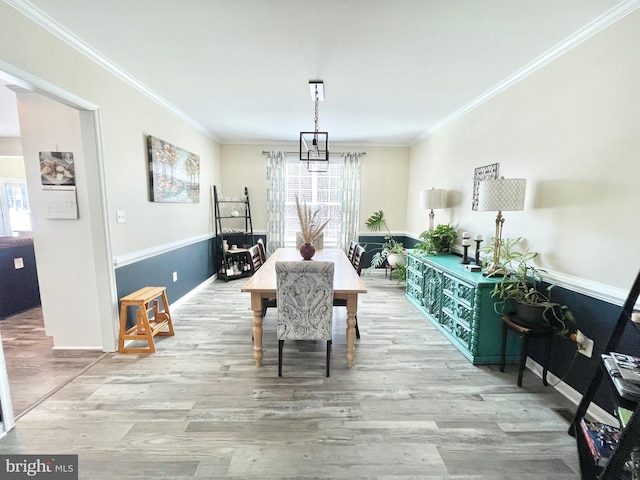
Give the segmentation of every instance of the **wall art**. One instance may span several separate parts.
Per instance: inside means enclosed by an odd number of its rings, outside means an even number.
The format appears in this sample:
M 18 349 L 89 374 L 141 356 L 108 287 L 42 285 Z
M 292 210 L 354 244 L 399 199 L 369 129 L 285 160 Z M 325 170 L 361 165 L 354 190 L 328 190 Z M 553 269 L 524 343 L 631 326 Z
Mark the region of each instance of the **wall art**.
M 151 202 L 175 203 L 199 203 L 200 195 L 200 183 L 199 179 L 200 163 L 199 156 L 171 144 L 156 137 L 149 135 L 148 141 L 150 183 L 150 198 Z
M 478 209 L 479 183 L 483 180 L 490 179 L 497 179 L 499 171 L 499 163 L 495 163 L 475 168 L 474 171 L 474 179 L 472 201 L 472 210 L 475 211 Z
M 42 185 L 51 185 L 55 186 L 59 185 L 70 186 L 75 186 L 75 175 L 74 158 L 72 152 L 39 152 L 39 156 L 41 179 Z

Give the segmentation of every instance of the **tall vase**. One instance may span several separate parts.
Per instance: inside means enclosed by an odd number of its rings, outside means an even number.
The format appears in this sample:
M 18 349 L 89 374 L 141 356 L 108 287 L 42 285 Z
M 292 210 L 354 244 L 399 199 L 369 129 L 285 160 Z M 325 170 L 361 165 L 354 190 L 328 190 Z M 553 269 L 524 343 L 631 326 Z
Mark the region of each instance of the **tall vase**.
M 315 248 L 312 244 L 306 243 L 304 243 L 300 248 L 299 250 L 301 255 L 304 260 L 309 260 L 314 256 L 315 252 Z

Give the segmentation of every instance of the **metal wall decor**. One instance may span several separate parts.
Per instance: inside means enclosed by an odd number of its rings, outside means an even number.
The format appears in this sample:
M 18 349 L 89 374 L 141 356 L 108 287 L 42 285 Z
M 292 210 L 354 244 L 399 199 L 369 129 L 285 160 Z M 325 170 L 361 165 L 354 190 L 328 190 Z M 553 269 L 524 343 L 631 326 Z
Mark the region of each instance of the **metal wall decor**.
M 474 171 L 474 179 L 472 201 L 472 210 L 477 212 L 478 208 L 479 190 L 479 185 L 480 181 L 488 179 L 497 179 L 499 172 L 499 163 L 495 163 L 475 168 Z

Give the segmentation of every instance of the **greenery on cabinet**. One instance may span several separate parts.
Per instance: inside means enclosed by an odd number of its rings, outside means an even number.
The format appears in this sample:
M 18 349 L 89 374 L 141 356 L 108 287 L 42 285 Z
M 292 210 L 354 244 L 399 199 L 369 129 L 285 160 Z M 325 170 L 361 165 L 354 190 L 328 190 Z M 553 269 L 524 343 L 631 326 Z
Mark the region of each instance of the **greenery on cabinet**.
M 368 230 L 376 232 L 384 229 L 388 232 L 384 236 L 384 242 L 380 243 L 380 250 L 373 255 L 370 266 L 364 271 L 366 272 L 381 266 L 386 262 L 394 268 L 391 273 L 393 278 L 403 282 L 406 279 L 405 256 L 406 251 L 403 244 L 394 239 L 386 222 L 383 211 L 381 210 L 375 212 L 366 220 L 365 224 Z
M 492 295 L 500 300 L 493 305 L 497 313 L 506 313 L 515 306 L 516 312 L 519 319 L 529 324 L 539 323 L 550 327 L 558 335 L 568 338 L 577 331 L 577 324 L 575 316 L 568 306 L 552 301 L 551 294 L 554 285 L 550 284 L 543 289 L 543 275 L 546 271 L 535 266 L 532 262 L 540 254 L 529 249 L 522 251 L 517 248 L 518 244 L 522 241 L 522 237 L 511 239 L 502 239 L 500 243 L 498 265 L 496 271 L 489 276 L 501 276 L 501 281 L 495 284 Z M 494 251 L 494 246 L 480 248 L 481 252 L 489 253 Z
M 420 241 L 415 247 L 417 253 L 429 255 L 434 255 L 440 253 L 446 253 L 450 252 L 451 248 L 458 236 L 456 229 L 448 224 L 439 224 L 435 229 L 422 232 L 419 237 Z

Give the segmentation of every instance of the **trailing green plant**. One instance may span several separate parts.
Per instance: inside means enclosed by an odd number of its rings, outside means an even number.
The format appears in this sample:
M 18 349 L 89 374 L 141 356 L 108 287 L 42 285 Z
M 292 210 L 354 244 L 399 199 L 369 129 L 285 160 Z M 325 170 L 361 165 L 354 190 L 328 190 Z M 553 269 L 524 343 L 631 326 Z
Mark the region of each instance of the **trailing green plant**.
M 420 242 L 416 243 L 415 249 L 417 253 L 429 255 L 435 255 L 439 253 L 448 253 L 458 236 L 456 229 L 448 224 L 439 224 L 435 229 L 422 232 L 419 237 Z
M 397 264 L 391 272 L 391 277 L 395 279 L 400 283 L 401 282 L 406 281 L 406 272 L 407 274 L 406 264 Z
M 371 260 L 371 265 L 365 271 L 365 273 L 383 265 L 391 254 L 399 254 L 404 255 L 405 251 L 403 243 L 394 239 L 386 222 L 383 211 L 380 210 L 373 213 L 364 223 L 369 231 L 380 231 L 384 228 L 387 232 L 384 236 L 384 242 L 374 245 L 380 245 L 380 250 L 375 253 Z M 406 269 L 399 269 L 397 265 L 392 272 L 397 280 L 401 281 L 406 279 Z
M 552 329 L 558 335 L 568 338 L 577 330 L 577 322 L 575 316 L 568 306 L 554 302 L 551 298 L 552 289 L 555 285 L 544 281 L 543 275 L 547 272 L 531 263 L 539 256 L 538 252 L 532 251 L 528 248 L 523 251 L 517 249 L 517 245 L 521 242 L 522 237 L 512 239 L 502 239 L 500 243 L 498 263 L 494 271 L 490 276 L 501 276 L 501 280 L 496 283 L 492 291 L 492 296 L 500 300 L 494 304 L 495 311 L 500 314 L 507 313 L 513 308 L 513 302 L 540 307 L 543 323 Z M 495 242 L 494 246 L 481 248 L 480 252 L 493 253 Z

